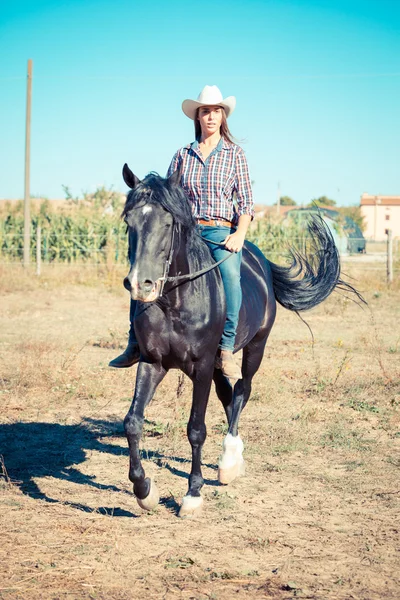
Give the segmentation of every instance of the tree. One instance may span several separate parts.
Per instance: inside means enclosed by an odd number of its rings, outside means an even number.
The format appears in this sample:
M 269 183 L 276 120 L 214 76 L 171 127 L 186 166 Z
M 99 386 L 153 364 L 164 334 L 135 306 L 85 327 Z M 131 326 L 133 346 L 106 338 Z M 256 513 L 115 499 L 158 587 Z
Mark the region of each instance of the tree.
M 342 207 L 338 209 L 340 214 L 344 217 L 348 217 L 352 219 L 360 228 L 363 233 L 366 229 L 366 224 L 364 216 L 361 212 L 361 207 L 358 205 L 352 206 Z
M 291 197 L 287 196 L 281 196 L 280 199 L 280 205 L 283 206 L 296 206 L 297 204 Z
M 306 206 L 310 207 L 314 205 L 315 204 L 319 206 L 323 206 L 332 207 L 336 206 L 336 201 L 325 196 L 321 196 L 321 197 L 310 200 L 312 201 Z

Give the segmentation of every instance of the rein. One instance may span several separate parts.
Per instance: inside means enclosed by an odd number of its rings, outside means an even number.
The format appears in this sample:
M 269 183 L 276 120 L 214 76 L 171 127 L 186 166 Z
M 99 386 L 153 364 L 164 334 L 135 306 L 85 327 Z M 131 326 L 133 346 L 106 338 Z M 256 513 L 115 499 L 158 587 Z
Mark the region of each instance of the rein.
M 163 293 L 165 283 L 170 282 L 174 282 L 181 281 L 185 279 L 194 279 L 214 269 L 221 264 L 230 258 L 234 253 L 230 253 L 222 259 L 211 265 L 200 270 L 195 272 L 182 275 L 172 276 L 168 276 L 169 269 L 171 265 L 172 261 L 174 246 L 175 226 L 172 231 L 171 243 L 170 252 L 168 258 L 165 263 L 163 276 L 158 279 L 161 283 L 160 292 L 160 297 Z M 224 246 L 224 243 L 220 243 L 211 241 L 211 243 L 222 247 Z

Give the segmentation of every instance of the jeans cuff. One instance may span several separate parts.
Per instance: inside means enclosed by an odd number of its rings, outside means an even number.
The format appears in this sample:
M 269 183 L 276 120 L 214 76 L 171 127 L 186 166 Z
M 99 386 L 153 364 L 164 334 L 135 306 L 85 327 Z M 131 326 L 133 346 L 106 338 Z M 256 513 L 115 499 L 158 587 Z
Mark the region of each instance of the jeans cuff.
M 219 350 L 223 350 L 231 352 L 235 351 L 234 350 L 234 346 L 232 347 L 228 347 L 223 345 L 219 345 L 218 348 Z

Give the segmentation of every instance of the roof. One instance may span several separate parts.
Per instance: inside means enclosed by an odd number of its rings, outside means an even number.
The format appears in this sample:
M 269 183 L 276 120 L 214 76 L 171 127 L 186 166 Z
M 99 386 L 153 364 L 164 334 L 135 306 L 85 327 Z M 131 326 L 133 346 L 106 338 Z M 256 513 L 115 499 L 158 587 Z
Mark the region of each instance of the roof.
M 400 206 L 400 196 L 392 196 L 382 195 L 376 194 L 378 195 L 372 195 L 365 193 L 361 196 L 360 206 L 375 206 L 375 204 L 379 205 L 388 206 Z
M 338 216 L 338 211 L 336 206 L 328 206 L 316 204 L 312 204 L 311 206 L 290 206 L 286 207 L 289 211 L 291 210 L 301 212 L 299 211 L 306 212 L 319 212 L 332 213 L 332 215 L 326 215 L 329 216 Z

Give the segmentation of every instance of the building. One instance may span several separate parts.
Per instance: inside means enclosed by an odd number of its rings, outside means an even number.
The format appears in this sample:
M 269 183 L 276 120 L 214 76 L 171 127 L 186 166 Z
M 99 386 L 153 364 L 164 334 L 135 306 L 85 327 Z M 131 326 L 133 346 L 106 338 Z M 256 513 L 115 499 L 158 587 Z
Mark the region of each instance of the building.
M 363 235 L 368 239 L 376 241 L 381 241 L 386 239 L 386 230 L 391 229 L 393 237 L 400 237 L 400 196 L 371 195 L 364 192 L 361 197 L 360 205 L 366 228 Z

